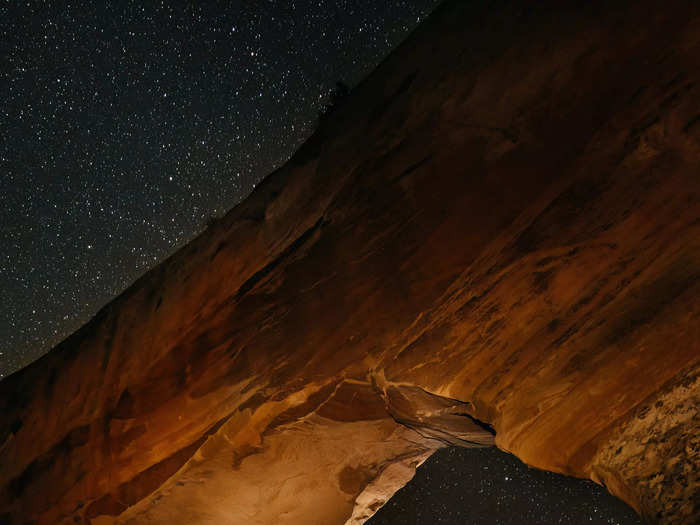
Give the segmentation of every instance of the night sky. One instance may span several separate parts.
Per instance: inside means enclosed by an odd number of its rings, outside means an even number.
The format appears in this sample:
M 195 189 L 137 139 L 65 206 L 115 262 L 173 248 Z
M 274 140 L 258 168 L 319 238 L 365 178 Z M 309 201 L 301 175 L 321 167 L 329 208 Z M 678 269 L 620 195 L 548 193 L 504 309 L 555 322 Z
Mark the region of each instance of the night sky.
M 355 85 L 438 4 L 438 0 L 233 1 L 229 2 L 99 2 L 5 2 L 0 2 L 0 196 L 0 378 L 33 361 L 80 326 L 133 281 L 199 233 L 210 216 L 223 214 L 242 200 L 263 177 L 284 162 L 314 129 L 320 109 L 338 80 Z
M 554 525 L 558 524 L 579 525 L 641 525 L 642 521 L 631 508 L 611 495 L 602 487 L 592 482 L 568 477 L 528 467 L 515 457 L 495 448 L 475 449 L 449 448 L 438 451 L 420 467 L 412 481 L 402 489 L 368 521 L 366 525 L 492 525 Z
M 0 305 L 0 379 L 29 363 L 74 331 L 138 277 L 201 232 L 209 217 L 221 215 L 242 200 L 266 174 L 283 163 L 314 129 L 320 111 L 338 80 L 354 86 L 440 2 L 436 0 L 384 0 L 284 1 L 241 2 L 3 2 L 0 6 Z M 634 523 L 640 523 L 631 511 L 590 483 L 530 471 L 513 459 L 496 451 L 448 450 L 434 456 L 398 498 L 389 502 L 372 524 L 482 523 Z

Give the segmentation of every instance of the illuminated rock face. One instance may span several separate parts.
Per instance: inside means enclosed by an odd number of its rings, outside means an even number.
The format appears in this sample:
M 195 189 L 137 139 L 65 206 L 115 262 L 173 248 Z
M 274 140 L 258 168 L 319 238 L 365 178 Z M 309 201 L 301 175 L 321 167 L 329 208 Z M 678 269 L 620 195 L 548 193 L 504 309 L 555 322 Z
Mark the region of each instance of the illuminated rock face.
M 597 480 L 655 523 L 697 523 L 699 510 L 700 284 L 700 5 L 694 1 L 643 2 L 518 3 L 448 2 L 358 88 L 287 165 L 272 175 L 246 200 L 189 245 L 144 276 L 87 325 L 39 361 L 0 383 L 0 523 L 93 523 L 340 524 L 362 522 L 411 477 L 416 466 L 446 442 L 476 447 L 494 442 L 535 467 Z

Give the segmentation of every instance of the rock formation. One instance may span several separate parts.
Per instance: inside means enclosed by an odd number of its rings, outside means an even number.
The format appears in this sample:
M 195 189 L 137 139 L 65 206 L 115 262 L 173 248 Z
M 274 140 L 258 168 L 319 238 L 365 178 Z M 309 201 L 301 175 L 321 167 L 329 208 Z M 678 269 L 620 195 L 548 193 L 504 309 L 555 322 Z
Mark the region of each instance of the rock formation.
M 183 249 L 139 279 L 80 330 L 37 362 L 0 382 L 0 523 L 16 524 L 90 523 L 323 524 L 361 523 L 413 475 L 414 468 L 439 447 L 496 445 L 538 468 L 594 479 L 656 523 L 698 523 L 700 422 L 700 4 L 694 0 L 566 2 L 447 1 L 323 121 L 318 131 L 284 167 L 269 176 L 247 199 Z

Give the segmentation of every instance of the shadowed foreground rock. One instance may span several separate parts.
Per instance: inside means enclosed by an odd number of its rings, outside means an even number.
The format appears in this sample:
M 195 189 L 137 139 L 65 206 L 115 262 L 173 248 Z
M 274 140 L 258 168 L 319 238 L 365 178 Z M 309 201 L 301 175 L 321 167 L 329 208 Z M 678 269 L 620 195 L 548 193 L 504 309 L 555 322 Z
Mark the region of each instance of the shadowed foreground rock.
M 695 1 L 637 2 L 447 2 L 335 110 L 288 164 L 267 178 L 247 200 L 107 306 L 87 325 L 40 360 L 0 383 L 0 523 L 95 523 L 327 524 L 361 523 L 413 475 L 415 467 L 445 443 L 477 447 L 494 443 L 534 467 L 594 479 L 655 523 L 697 523 L 699 510 L 700 238 L 700 4 Z

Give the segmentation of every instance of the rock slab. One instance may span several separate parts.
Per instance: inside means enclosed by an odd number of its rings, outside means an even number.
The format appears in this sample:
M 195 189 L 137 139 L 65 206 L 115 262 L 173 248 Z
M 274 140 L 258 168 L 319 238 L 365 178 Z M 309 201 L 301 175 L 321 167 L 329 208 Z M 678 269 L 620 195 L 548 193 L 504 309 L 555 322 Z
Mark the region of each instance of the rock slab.
M 40 360 L 0 382 L 0 523 L 13 523 L 361 524 L 412 476 L 414 469 L 440 446 L 499 446 L 535 467 L 596 480 L 653 523 L 697 523 L 700 511 L 700 5 L 695 0 L 566 2 L 447 1 L 322 122 L 318 131 L 283 168 L 272 174 L 244 201 L 183 249 L 142 277 L 80 330 Z

